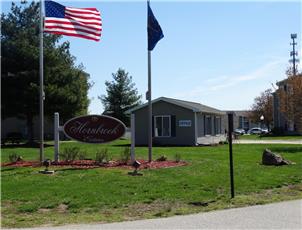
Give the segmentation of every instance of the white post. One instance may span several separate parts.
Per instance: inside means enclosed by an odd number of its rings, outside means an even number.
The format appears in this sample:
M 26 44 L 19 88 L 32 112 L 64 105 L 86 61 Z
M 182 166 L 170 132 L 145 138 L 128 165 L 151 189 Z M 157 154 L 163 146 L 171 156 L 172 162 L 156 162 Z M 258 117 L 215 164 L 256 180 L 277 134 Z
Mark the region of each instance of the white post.
M 59 122 L 59 113 L 55 112 L 57 113 L 54 113 L 54 146 L 55 144 L 54 149 L 54 161 L 57 162 L 59 161 L 59 133 L 60 129 Z
M 133 163 L 135 160 L 135 114 L 133 113 L 131 113 L 131 162 Z

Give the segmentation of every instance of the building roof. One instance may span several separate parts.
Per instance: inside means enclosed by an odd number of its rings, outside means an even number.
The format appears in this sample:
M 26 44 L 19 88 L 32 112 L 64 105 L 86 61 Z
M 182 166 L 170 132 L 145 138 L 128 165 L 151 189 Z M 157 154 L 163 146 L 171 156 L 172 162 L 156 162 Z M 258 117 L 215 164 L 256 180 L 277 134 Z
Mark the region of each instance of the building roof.
M 152 104 L 153 104 L 160 101 L 165 101 L 165 102 L 180 106 L 181 107 L 191 110 L 194 112 L 199 112 L 217 114 L 221 114 L 221 115 L 225 114 L 225 112 L 205 105 L 199 103 L 181 100 L 171 98 L 163 97 L 159 97 L 159 98 L 152 100 Z M 144 104 L 136 107 L 135 107 L 127 111 L 128 114 L 145 107 L 149 104 L 147 103 Z
M 286 78 L 282 80 L 277 82 L 276 85 L 279 87 L 285 84 L 286 84 L 289 79 L 298 77 L 302 77 L 302 74 L 296 74 L 295 76 L 291 76 Z
M 252 111 L 250 110 L 228 110 L 230 111 L 225 111 L 226 113 L 231 112 L 236 116 L 248 116 L 248 114 Z

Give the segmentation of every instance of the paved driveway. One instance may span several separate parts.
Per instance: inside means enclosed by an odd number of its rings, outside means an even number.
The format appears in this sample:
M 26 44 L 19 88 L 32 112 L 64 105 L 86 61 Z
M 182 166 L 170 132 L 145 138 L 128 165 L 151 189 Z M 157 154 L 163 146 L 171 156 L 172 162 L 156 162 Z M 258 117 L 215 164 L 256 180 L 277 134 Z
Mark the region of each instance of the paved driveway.
M 57 227 L 32 228 L 32 230 L 36 229 L 47 230 L 57 230 L 62 229 L 79 230 L 86 229 L 90 230 L 103 229 L 302 229 L 302 200 L 297 200 L 295 201 L 290 201 L 265 205 L 260 205 L 242 208 L 238 208 L 226 210 L 215 211 L 183 216 L 177 216 L 159 219 L 153 219 L 106 224 L 69 225 Z

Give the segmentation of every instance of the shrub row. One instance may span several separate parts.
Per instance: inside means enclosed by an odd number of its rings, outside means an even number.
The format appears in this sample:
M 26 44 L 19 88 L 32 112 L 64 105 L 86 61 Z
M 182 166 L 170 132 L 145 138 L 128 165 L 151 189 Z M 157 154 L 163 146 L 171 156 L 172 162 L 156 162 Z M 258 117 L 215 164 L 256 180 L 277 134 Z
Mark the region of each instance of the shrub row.
M 81 151 L 79 147 L 68 147 L 64 149 L 60 155 L 60 158 L 65 161 L 73 161 L 78 159 L 81 160 L 92 160 L 87 158 L 87 153 L 82 151 Z M 104 164 L 109 163 L 112 159 L 109 154 L 107 148 L 103 148 L 103 149 L 98 150 L 95 155 L 95 161 L 100 164 Z M 129 147 L 125 147 L 121 152 L 120 154 L 119 161 L 124 164 L 127 164 L 130 158 L 130 149 Z
M 78 147 L 65 147 L 59 155 L 61 160 L 65 161 L 84 160 L 92 160 L 87 157 L 87 153 L 82 150 Z M 95 155 L 95 161 L 99 164 L 104 164 L 109 163 L 112 159 L 109 154 L 107 148 L 103 148 L 99 150 L 98 150 Z M 122 164 L 126 164 L 129 162 L 130 158 L 130 149 L 129 147 L 125 147 L 120 153 L 119 159 L 118 159 Z M 22 160 L 21 156 L 15 153 L 9 155 L 9 161 L 13 163 Z M 180 162 L 181 160 L 181 155 L 176 153 L 174 157 L 176 162 Z M 159 157 L 156 161 L 166 161 L 167 157 L 163 155 L 163 156 Z

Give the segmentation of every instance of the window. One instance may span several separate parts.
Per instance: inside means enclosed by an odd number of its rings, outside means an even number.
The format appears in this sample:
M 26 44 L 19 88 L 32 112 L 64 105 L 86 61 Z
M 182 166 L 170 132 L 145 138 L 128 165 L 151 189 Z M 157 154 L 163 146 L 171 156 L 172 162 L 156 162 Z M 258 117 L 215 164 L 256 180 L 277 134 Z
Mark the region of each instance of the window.
M 246 117 L 244 117 L 243 122 L 243 127 L 242 128 L 247 130 L 247 128 L 248 130 L 250 125 L 249 124 L 249 119 Z
M 205 129 L 205 135 L 212 135 L 212 117 L 210 116 L 205 116 L 205 127 L 204 125 Z
M 170 137 L 171 135 L 171 116 L 165 115 L 161 116 L 155 116 L 154 118 L 154 122 L 155 126 L 154 127 L 154 131 L 155 137 Z
M 238 128 L 245 129 L 249 129 L 249 121 L 248 117 L 243 116 L 239 116 L 239 124 Z
M 221 134 L 221 117 L 215 117 L 214 127 L 215 133 L 216 134 Z
M 242 129 L 243 127 L 243 121 L 244 123 L 243 118 L 242 116 L 239 116 L 239 127 L 238 128 Z

